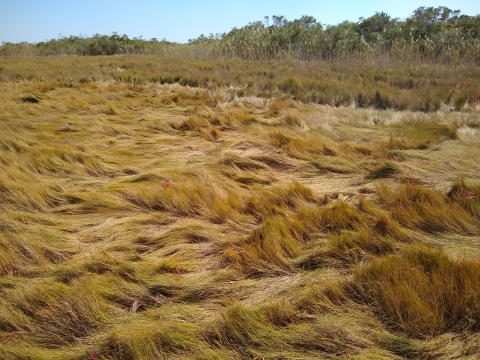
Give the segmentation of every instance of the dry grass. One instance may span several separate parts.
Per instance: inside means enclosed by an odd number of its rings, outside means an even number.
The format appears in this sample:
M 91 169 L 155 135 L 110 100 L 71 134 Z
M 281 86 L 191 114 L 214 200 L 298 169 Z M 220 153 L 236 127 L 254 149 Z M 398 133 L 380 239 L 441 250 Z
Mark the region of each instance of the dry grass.
M 412 247 L 407 249 L 400 255 L 395 255 L 375 260 L 366 267 L 357 271 L 355 281 L 358 287 L 359 297 L 364 301 L 373 305 L 383 320 L 388 326 L 398 329 L 413 337 L 426 337 L 454 331 L 462 332 L 466 330 L 478 331 L 480 325 L 479 308 L 480 292 L 476 284 L 480 281 L 480 268 L 478 263 L 466 260 L 458 261 L 450 258 L 440 250 L 425 248 Z
M 232 61 L 230 71 L 216 63 L 202 70 L 217 73 L 204 88 L 191 62 L 166 63 L 160 72 L 153 58 L 99 57 L 84 65 L 83 60 L 51 57 L 34 66 L 27 58 L 2 59 L 0 102 L 0 359 L 240 359 L 269 358 L 298 359 L 328 358 L 387 359 L 416 358 L 474 358 L 479 352 L 478 246 L 480 214 L 478 112 L 473 106 L 462 106 L 462 112 L 417 113 L 299 103 L 294 98 L 307 102 L 321 97 L 306 79 L 285 73 L 270 89 L 250 63 Z M 149 70 L 161 74 L 162 84 L 148 80 Z M 339 106 L 334 93 L 320 100 Z M 312 71 L 311 65 L 304 64 L 297 71 Z M 239 84 L 252 78 L 260 79 L 255 84 Z M 39 75 L 28 80 L 31 67 Z M 179 65 L 189 77 L 177 75 Z M 124 72 L 115 70 L 128 61 Z M 382 94 L 397 95 L 390 88 Z
M 392 218 L 398 221 L 401 225 L 411 228 L 418 228 L 421 230 L 434 233 L 448 231 L 457 233 L 478 234 L 478 223 L 462 208 L 465 207 L 471 211 L 475 211 L 478 201 L 475 197 L 477 195 L 472 195 L 472 198 L 466 199 L 469 195 L 460 195 L 460 191 L 465 191 L 465 184 L 461 182 L 457 182 L 453 187 L 450 193 L 458 193 L 457 197 L 459 201 L 451 200 L 447 198 L 446 194 L 417 185 L 413 183 L 409 183 L 401 186 L 394 191 L 384 184 L 380 184 L 377 191 L 381 201 L 391 208 Z M 464 194 L 471 194 L 467 192 Z
M 214 94 L 218 89 L 228 89 L 221 94 L 209 98 L 193 92 L 189 99 L 184 99 L 174 94 L 163 94 L 161 101 L 166 104 L 174 104 L 179 101 L 192 103 L 202 97 L 204 105 L 225 101 L 224 95 L 228 94 L 228 101 L 234 101 L 236 97 L 255 96 L 279 99 L 269 105 L 268 115 L 276 115 L 282 107 L 289 107 L 291 99 L 305 103 L 314 103 L 335 106 L 357 106 L 363 108 L 406 110 L 426 112 L 435 112 L 446 107 L 454 111 L 469 111 L 478 105 L 478 87 L 475 79 L 479 77 L 479 69 L 475 66 L 410 62 L 401 63 L 393 57 L 373 60 L 361 59 L 329 62 L 289 60 L 259 61 L 252 62 L 247 60 L 231 59 L 227 62 L 219 60 L 193 60 L 189 57 L 184 58 L 149 56 L 84 56 L 68 58 L 59 56 L 39 57 L 19 56 L 0 59 L 0 82 L 27 81 L 33 83 L 18 96 L 27 103 L 40 103 L 46 100 L 59 89 L 79 84 L 86 88 L 94 87 L 96 82 L 123 83 L 133 86 L 149 84 L 177 84 L 194 88 L 203 88 Z M 76 105 L 84 111 L 89 111 L 94 102 L 103 102 L 100 96 L 95 101 L 71 100 L 70 106 Z M 104 106 L 105 113 L 115 113 L 115 107 Z M 127 95 L 129 99 L 135 99 L 136 91 L 132 89 Z

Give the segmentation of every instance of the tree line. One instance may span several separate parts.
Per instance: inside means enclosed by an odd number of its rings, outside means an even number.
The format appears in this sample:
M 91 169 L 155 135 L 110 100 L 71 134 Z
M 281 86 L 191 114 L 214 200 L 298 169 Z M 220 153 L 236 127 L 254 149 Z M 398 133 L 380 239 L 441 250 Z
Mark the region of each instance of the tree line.
M 267 16 L 261 21 L 252 22 L 242 28 L 234 28 L 227 33 L 205 36 L 203 34 L 185 44 L 173 43 L 166 40 L 135 38 L 131 39 L 126 35 L 121 36 L 114 32 L 111 36 L 96 34 L 91 37 L 73 36 L 36 43 L 3 43 L 0 47 L 0 55 L 107 55 L 152 54 L 198 58 L 237 58 L 257 60 L 291 59 L 308 60 L 339 60 L 349 57 L 359 57 L 367 59 L 380 56 L 390 56 L 400 60 L 418 60 L 448 63 L 461 61 L 480 64 L 480 15 L 470 16 L 443 6 L 437 7 L 419 7 L 405 20 L 391 17 L 384 12 L 377 12 L 371 17 L 361 18 L 356 22 L 345 21 L 337 25 L 325 26 L 311 16 L 306 16 L 290 21 L 283 16 Z

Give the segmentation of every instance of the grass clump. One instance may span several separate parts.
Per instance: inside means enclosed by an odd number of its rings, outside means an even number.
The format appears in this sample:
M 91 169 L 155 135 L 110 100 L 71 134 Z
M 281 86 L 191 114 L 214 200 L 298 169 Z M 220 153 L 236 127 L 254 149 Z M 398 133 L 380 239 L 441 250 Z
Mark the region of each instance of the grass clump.
M 268 135 L 272 146 L 283 149 L 290 155 L 300 159 L 304 159 L 313 156 L 335 156 L 337 155 L 336 151 L 326 144 L 324 140 L 317 135 L 301 136 L 293 136 L 288 134 L 281 130 L 277 130 L 269 133 Z
M 237 156 L 231 155 L 227 155 L 221 162 L 221 164 L 234 167 L 244 171 L 249 170 L 254 170 L 265 169 L 266 167 L 264 164 L 258 161 L 253 160 L 249 158 L 242 158 Z
M 209 122 L 212 126 L 218 126 L 222 130 L 239 128 L 239 127 L 252 124 L 256 122 L 256 118 L 243 108 L 237 107 L 229 107 L 219 112 L 210 113 L 207 117 Z
M 338 201 L 330 207 L 322 207 L 318 206 L 313 208 L 301 208 L 296 215 L 295 220 L 298 230 L 307 235 L 310 231 L 315 230 L 330 233 L 340 233 L 346 230 L 358 230 L 368 226 L 368 218 L 362 213 L 343 201 Z
M 357 264 L 361 262 L 365 259 L 367 254 L 371 256 L 374 255 L 379 256 L 394 252 L 395 246 L 395 241 L 386 236 L 380 236 L 364 231 L 358 231 L 360 232 L 346 233 L 339 236 L 330 237 L 329 242 L 328 255 L 333 257 L 338 260 L 347 264 Z M 381 235 L 385 235 L 382 232 Z
M 298 239 L 292 233 L 292 226 L 284 220 L 280 218 L 268 219 L 262 224 L 260 228 L 254 230 L 241 245 L 242 263 L 249 268 L 249 275 L 254 276 L 262 273 L 261 269 L 271 270 L 288 268 L 289 264 L 288 260 L 299 254 L 301 248 Z
M 402 225 L 409 228 L 417 228 L 432 233 L 449 231 L 468 234 L 475 232 L 470 216 L 463 208 L 453 201 L 450 201 L 445 194 L 411 183 L 404 184 L 394 189 L 392 189 L 382 182 L 377 188 L 377 193 L 381 202 L 390 209 L 392 218 L 397 221 Z
M 438 335 L 447 331 L 456 331 L 461 332 L 467 330 L 479 331 L 480 327 L 480 292 L 477 285 L 480 280 L 480 267 L 472 261 L 454 261 L 440 250 L 416 246 L 405 249 L 401 255 L 392 255 L 372 261 L 368 266 L 358 269 L 355 274 L 355 283 L 353 287 L 358 298 L 373 307 L 378 315 L 389 327 L 400 330 L 410 336 L 419 338 Z
M 283 124 L 290 127 L 301 127 L 302 125 L 302 120 L 297 116 L 292 114 L 288 114 L 284 116 L 282 120 L 282 124 Z
M 470 214 L 476 217 L 480 217 L 480 184 L 467 184 L 464 179 L 458 179 L 452 186 L 447 195 L 451 199 L 457 204 L 458 204 Z
M 134 317 L 133 319 L 115 327 L 106 334 L 96 338 L 91 354 L 97 357 L 114 360 L 155 359 L 162 359 L 181 356 L 184 351 L 192 351 L 198 347 L 197 342 L 198 335 L 191 325 L 172 321 L 164 321 L 157 319 L 145 319 Z
M 185 131 L 194 131 L 207 140 L 214 141 L 218 140 L 221 135 L 221 131 L 210 123 L 207 119 L 197 116 L 191 116 L 179 126 L 175 125 L 172 125 L 175 129 Z
M 296 300 L 295 303 L 296 308 L 301 311 L 310 314 L 325 314 L 330 312 L 334 312 L 337 308 L 346 304 L 350 301 L 342 283 L 331 281 L 326 281 L 320 285 L 318 284 L 307 286 L 302 293 Z
M 72 283 L 72 287 L 57 283 L 45 285 L 39 285 L 27 290 L 23 287 L 19 287 L 7 297 L 2 300 L 3 306 L 8 303 L 15 304 L 15 307 L 21 310 L 24 316 L 16 319 L 13 312 L 7 322 L 3 322 L 2 331 L 9 331 L 13 329 L 33 332 L 32 337 L 33 342 L 44 347 L 54 347 L 70 345 L 87 336 L 93 331 L 102 327 L 104 322 L 109 316 L 110 310 L 107 304 L 99 295 L 95 284 L 88 279 Z
M 344 354 L 367 347 L 365 343 L 344 329 L 323 317 L 312 317 L 309 322 L 300 321 L 301 315 L 297 308 L 282 300 L 276 303 L 250 309 L 240 305 L 231 306 L 223 313 L 216 326 L 214 331 L 208 332 L 209 341 L 217 347 L 233 348 L 242 358 L 254 358 L 259 356 L 265 356 L 271 358 L 288 358 L 328 356 L 328 354 Z
M 185 178 L 184 176 L 181 180 L 172 181 L 168 178 L 164 178 L 163 181 L 144 181 L 136 184 L 131 189 L 119 190 L 120 195 L 132 203 L 150 210 L 159 211 L 169 211 L 180 216 L 195 216 L 204 215 L 213 222 L 222 222 L 226 220 L 232 212 L 240 211 L 242 204 L 241 199 L 236 187 L 225 184 L 214 184 L 213 178 L 203 179 L 196 177 Z
M 280 114 L 283 110 L 291 108 L 297 108 L 298 106 L 294 101 L 288 100 L 277 100 L 270 102 L 267 107 L 267 110 L 266 115 L 269 116 L 276 116 Z
M 446 139 L 455 139 L 455 128 L 444 123 L 436 119 L 428 119 L 421 115 L 411 114 L 404 116 L 401 122 L 392 126 L 392 134 L 388 146 L 391 149 L 426 149 Z
M 236 349 L 234 350 L 243 357 L 253 358 L 258 355 L 261 351 L 277 344 L 279 340 L 276 338 L 272 327 L 268 325 L 268 313 L 248 309 L 240 305 L 235 305 L 230 307 L 222 314 L 218 324 L 214 326 L 212 331 L 207 333 L 208 341 L 217 346 Z
M 315 196 L 312 190 L 309 188 L 296 181 L 292 183 L 285 189 L 274 187 L 270 189 L 261 189 L 255 192 L 253 196 L 246 201 L 246 206 L 244 210 L 247 214 L 251 214 L 259 219 L 264 219 L 269 216 L 273 216 L 279 214 L 284 214 L 287 209 L 295 209 L 303 202 L 315 202 L 316 200 Z
M 392 223 L 388 218 L 380 216 L 373 223 L 367 213 L 358 210 L 343 201 L 339 201 L 330 207 L 312 206 L 304 206 L 296 209 L 294 214 L 285 210 L 277 212 L 277 215 L 269 217 L 240 244 L 240 248 L 232 258 L 241 262 L 247 274 L 251 276 L 256 276 L 264 272 L 275 271 L 280 272 L 292 270 L 294 263 L 305 269 L 315 268 L 330 263 L 332 258 L 339 263 L 348 265 L 361 261 L 366 255 L 375 256 L 393 252 L 395 245 L 394 239 L 404 239 L 404 235 L 398 228 L 398 224 Z M 329 234 L 330 238 L 327 247 L 300 257 L 301 252 L 309 241 L 312 241 L 322 234 Z

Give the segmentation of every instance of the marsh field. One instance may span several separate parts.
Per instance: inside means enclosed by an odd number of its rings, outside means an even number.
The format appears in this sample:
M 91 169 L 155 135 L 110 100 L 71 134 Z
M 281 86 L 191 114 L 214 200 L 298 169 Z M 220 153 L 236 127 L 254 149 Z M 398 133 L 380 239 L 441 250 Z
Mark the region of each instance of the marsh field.
M 480 69 L 474 65 L 442 65 L 433 63 L 353 62 L 218 60 L 191 60 L 146 56 L 97 56 L 1 57 L 0 69 L 0 359 L 77 360 L 192 359 L 479 359 L 480 350 Z

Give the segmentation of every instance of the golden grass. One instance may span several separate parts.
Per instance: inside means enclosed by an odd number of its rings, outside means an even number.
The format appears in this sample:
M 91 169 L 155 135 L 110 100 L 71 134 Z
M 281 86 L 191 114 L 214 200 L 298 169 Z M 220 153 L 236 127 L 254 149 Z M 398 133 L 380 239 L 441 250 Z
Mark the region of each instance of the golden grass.
M 34 66 L 28 59 L 2 59 L 0 102 L 0 359 L 153 359 L 338 358 L 379 359 L 468 357 L 478 352 L 478 289 L 479 185 L 477 109 L 465 105 L 460 112 L 417 113 L 302 104 L 290 98 L 302 98 L 306 80 L 285 74 L 270 90 L 262 82 L 242 88 L 241 81 L 260 76 L 251 63 L 233 61 L 230 72 L 217 63 L 201 71 L 217 72 L 217 83 L 193 88 L 196 71 L 191 63 L 163 64 L 160 82 L 147 81 L 146 67 L 156 68 L 157 58 L 97 57 L 83 67 L 67 68 L 72 59 L 51 57 Z M 27 77 L 31 67 L 42 76 L 28 80 L 9 78 L 14 73 Z M 183 66 L 189 77 L 177 75 L 177 66 Z M 333 93 L 322 99 L 338 106 Z M 272 98 L 255 97 L 269 91 Z M 125 72 L 116 71 L 128 61 Z M 59 66 L 55 75 L 49 66 Z
M 413 183 L 408 183 L 400 186 L 398 190 L 391 190 L 386 184 L 380 184 L 377 192 L 381 201 L 391 208 L 392 218 L 396 220 L 403 226 L 412 228 L 415 227 L 427 232 L 438 232 L 449 231 L 457 233 L 464 233 L 471 234 L 478 233 L 477 222 L 462 208 L 470 203 L 465 201 L 465 195 L 458 195 L 459 201 L 463 206 L 459 204 L 453 198 L 453 201 L 449 200 L 446 195 L 434 190 L 428 189 Z M 458 181 L 451 191 L 456 192 L 459 185 L 464 187 L 460 187 L 461 192 L 466 186 Z M 474 211 L 477 201 L 475 197 L 469 200 L 473 205 L 470 211 Z
M 453 260 L 441 251 L 433 249 L 413 247 L 407 249 L 400 255 L 394 255 L 381 259 L 377 259 L 367 266 L 357 271 L 354 287 L 358 285 L 359 296 L 366 302 L 374 305 L 375 309 L 389 326 L 399 329 L 409 335 L 416 337 L 423 337 L 434 336 L 447 331 L 461 331 L 469 330 L 478 331 L 480 325 L 479 308 L 480 292 L 476 285 L 480 279 L 480 269 L 479 264 L 468 260 Z
M 52 56 L 39 58 L 26 56 L 9 57 L 0 59 L 0 81 L 11 83 L 23 81 L 32 83 L 18 96 L 29 104 L 40 103 L 48 99 L 54 93 L 75 85 L 88 89 L 96 87 L 96 82 L 128 84 L 132 89 L 124 100 L 134 99 L 136 92 L 133 88 L 150 83 L 159 84 L 173 84 L 209 90 L 215 96 L 205 97 L 199 92 L 192 91 L 188 99 L 183 99 L 175 94 L 163 94 L 159 100 L 165 104 L 188 103 L 192 104 L 202 98 L 204 104 L 213 105 L 222 101 L 223 96 L 217 94 L 215 90 L 228 89 L 231 101 L 236 97 L 255 96 L 279 99 L 269 105 L 268 116 L 276 116 L 280 110 L 291 106 L 291 99 L 301 102 L 335 106 L 350 106 L 354 104 L 361 108 L 391 109 L 399 111 L 408 110 L 427 112 L 434 112 L 446 107 L 455 111 L 468 111 L 477 105 L 478 88 L 475 79 L 479 76 L 478 67 L 450 64 L 398 62 L 392 59 L 361 60 L 333 62 L 279 60 L 273 61 L 250 61 L 231 58 L 227 63 L 216 60 L 204 60 L 199 66 L 199 60 L 190 58 L 178 59 L 166 56 L 139 56 L 120 56 L 70 57 Z M 84 111 L 88 112 L 97 106 L 82 99 L 72 100 Z M 107 105 L 104 111 L 110 111 Z M 404 85 L 410 82 L 411 86 Z

